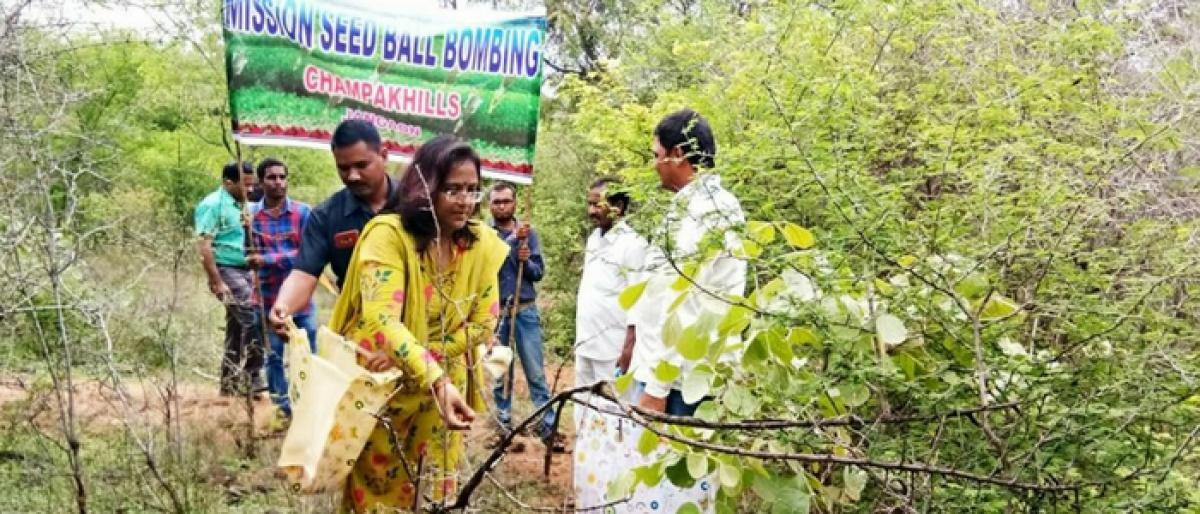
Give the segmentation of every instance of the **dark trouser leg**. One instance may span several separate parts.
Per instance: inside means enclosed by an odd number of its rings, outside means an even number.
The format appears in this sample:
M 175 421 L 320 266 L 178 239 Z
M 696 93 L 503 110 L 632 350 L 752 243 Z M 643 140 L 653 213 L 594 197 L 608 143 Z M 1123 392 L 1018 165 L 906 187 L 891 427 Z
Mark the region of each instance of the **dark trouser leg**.
M 518 312 L 516 326 L 516 351 L 521 362 L 528 386 L 531 399 L 536 409 L 549 401 L 550 393 L 545 376 L 544 365 L 544 347 L 540 324 L 540 315 L 536 306 L 530 306 Z M 546 436 L 552 429 L 556 415 L 555 410 L 547 410 L 542 419 L 541 436 Z
M 225 350 L 222 366 L 222 392 L 228 392 L 231 387 L 240 392 L 244 391 L 241 387 L 249 387 L 253 378 L 257 377 L 263 365 L 263 354 L 259 337 L 255 337 L 256 325 L 256 316 L 253 302 L 249 270 L 231 267 L 218 267 L 221 277 L 232 293 L 225 301 L 226 315 L 226 327 Z

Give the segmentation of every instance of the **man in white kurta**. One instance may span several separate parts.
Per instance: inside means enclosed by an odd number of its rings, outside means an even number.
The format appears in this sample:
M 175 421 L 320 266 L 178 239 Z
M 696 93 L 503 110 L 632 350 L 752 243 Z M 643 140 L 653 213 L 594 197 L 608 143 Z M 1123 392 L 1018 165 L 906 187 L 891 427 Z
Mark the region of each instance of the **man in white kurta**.
M 664 188 L 675 192 L 661 227 L 652 234 L 643 275 L 634 283 L 647 282 L 644 291 L 628 315 L 629 326 L 617 368 L 634 375 L 639 405 L 646 409 L 682 416 L 692 415 L 703 398 L 684 398 L 682 384 L 695 368 L 695 361 L 680 356 L 677 331 L 664 331 L 668 323 L 677 323 L 677 328 L 708 326 L 703 320 L 720 320 L 729 309 L 727 296 L 744 294 L 747 263 L 737 256 L 742 245 L 736 231 L 745 221 L 739 201 L 721 185 L 720 177 L 712 172 L 716 149 L 711 129 L 701 115 L 687 109 L 665 117 L 656 129 L 654 141 L 655 165 Z M 637 446 L 644 429 L 615 413 L 617 407 L 608 402 L 595 401 L 604 412 L 586 409 L 576 444 L 575 467 L 576 508 L 585 508 L 625 499 L 613 496 L 613 486 L 622 481 L 631 470 L 668 458 L 669 449 L 664 444 L 643 456 Z M 656 485 L 639 484 L 628 492 L 628 500 L 605 511 L 621 513 L 671 513 L 690 503 L 705 513 L 715 512 L 716 483 L 711 474 L 698 477 L 687 487 L 677 487 L 665 478 Z M 703 330 L 711 349 L 721 344 L 720 361 L 736 364 L 741 354 L 740 340 L 720 340 L 715 322 Z M 676 380 L 660 380 L 655 371 L 663 363 L 679 369 Z M 687 277 L 680 281 L 680 271 L 686 271 Z
M 708 122 L 696 112 L 685 110 L 669 115 L 656 127 L 654 145 L 656 168 L 664 188 L 676 192 L 661 227 L 653 234 L 643 276 L 647 286 L 630 313 L 633 341 L 628 367 L 642 391 L 638 404 L 644 408 L 674 415 L 691 416 L 702 398 L 683 398 L 682 385 L 698 362 L 683 358 L 678 351 L 678 341 L 665 339 L 683 332 L 669 333 L 666 329 L 669 323 L 677 323 L 678 328 L 703 327 L 702 337 L 729 350 L 720 355 L 720 361 L 736 364 L 742 355 L 737 339 L 719 340 L 717 325 L 729 308 L 729 297 L 744 295 L 747 262 L 739 256 L 742 243 L 736 231 L 745 223 L 745 217 L 738 199 L 723 187 L 719 176 L 710 170 L 715 163 L 716 148 Z M 680 370 L 676 379 L 664 382 L 656 371 L 664 362 Z M 716 243 L 706 248 L 702 243 L 709 237 Z M 681 282 L 680 271 L 692 270 Z
M 619 296 L 628 287 L 635 284 L 640 275 L 646 251 L 647 242 L 622 220 L 629 205 L 629 196 L 622 192 L 609 192 L 610 186 L 616 188 L 614 179 L 601 179 L 592 185 L 587 196 L 589 218 L 594 227 L 586 243 L 584 264 L 577 299 L 575 357 L 575 377 L 576 387 L 614 379 L 617 361 L 621 353 L 629 323 L 626 312 L 619 303 Z

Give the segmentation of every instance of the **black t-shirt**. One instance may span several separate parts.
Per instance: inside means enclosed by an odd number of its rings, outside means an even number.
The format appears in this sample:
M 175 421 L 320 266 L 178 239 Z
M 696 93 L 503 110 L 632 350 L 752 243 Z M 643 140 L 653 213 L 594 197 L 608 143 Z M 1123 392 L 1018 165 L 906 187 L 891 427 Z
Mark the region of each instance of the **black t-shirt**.
M 327 263 L 336 277 L 339 288 L 343 286 L 346 271 L 362 229 L 375 214 L 367 203 L 363 201 L 344 188 L 313 208 L 302 235 L 300 249 L 295 268 L 318 277 Z M 388 184 L 389 198 L 392 191 L 392 184 L 389 177 Z

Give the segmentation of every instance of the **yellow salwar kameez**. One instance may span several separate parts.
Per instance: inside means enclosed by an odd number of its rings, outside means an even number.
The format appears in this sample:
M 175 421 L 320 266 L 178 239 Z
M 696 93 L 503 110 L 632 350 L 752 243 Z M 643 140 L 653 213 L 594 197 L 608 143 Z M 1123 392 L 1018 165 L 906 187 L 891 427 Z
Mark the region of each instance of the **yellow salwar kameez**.
M 379 215 L 365 226 L 347 271 L 346 282 L 335 307 L 330 326 L 349 340 L 355 341 L 368 352 L 389 351 L 404 374 L 397 392 L 380 416 L 389 421 L 391 431 L 383 422 L 377 424 L 347 479 L 342 503 L 344 512 L 390 512 L 414 509 L 417 497 L 438 499 L 454 497 L 459 460 L 463 451 L 463 433 L 446 429 L 433 397 L 431 385 L 444 375 L 462 392 L 473 409 L 484 413 L 482 370 L 472 365 L 475 384 L 468 385 L 468 354 L 477 360 L 476 346 L 491 338 L 499 313 L 497 273 L 509 250 L 491 229 L 473 223 L 471 229 L 479 238 L 470 248 L 457 247 L 447 269 L 438 270 L 431 249 L 418 255 L 414 238 L 403 228 L 398 214 Z

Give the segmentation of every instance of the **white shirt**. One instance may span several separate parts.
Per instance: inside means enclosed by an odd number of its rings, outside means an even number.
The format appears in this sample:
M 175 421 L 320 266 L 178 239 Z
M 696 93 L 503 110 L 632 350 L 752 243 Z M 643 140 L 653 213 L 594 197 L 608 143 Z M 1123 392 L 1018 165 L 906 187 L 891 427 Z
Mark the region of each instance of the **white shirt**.
M 743 295 L 745 291 L 747 262 L 737 257 L 743 244 L 735 229 L 745 223 L 744 213 L 737 198 L 721 186 L 719 175 L 704 174 L 698 176 L 674 196 L 670 210 L 652 240 L 643 277 L 648 282 L 642 295 L 629 314 L 636 328 L 637 337 L 631 367 L 635 379 L 646 384 L 646 392 L 656 397 L 665 397 L 672 388 L 679 389 L 683 380 L 695 366 L 696 361 L 688 361 L 678 354 L 675 341 L 664 341 L 664 326 L 669 316 L 675 315 L 683 328 L 692 325 L 705 314 L 716 316 L 719 321 L 729 309 L 729 303 L 705 292 L 721 295 Z M 707 260 L 700 253 L 700 244 L 708 232 L 717 232 L 724 245 Z M 672 382 L 660 382 L 655 375 L 655 370 L 664 360 L 681 368 L 679 378 Z M 692 283 L 688 283 L 681 291 L 673 288 L 679 276 L 675 268 L 683 270 L 688 262 L 697 264 Z M 688 295 L 672 313 L 669 309 L 681 293 Z M 740 360 L 740 355 L 723 354 L 722 361 Z M 713 323 L 710 334 L 715 344 L 717 323 Z M 723 341 L 727 346 L 735 341 Z
M 614 361 L 619 358 L 625 339 L 626 328 L 629 324 L 628 314 L 620 305 L 618 297 L 628 287 L 637 283 L 641 275 L 648 243 L 623 221 L 618 221 L 605 234 L 596 228 L 590 235 L 586 243 L 585 258 L 577 300 L 575 352 L 577 356 L 598 360 Z

